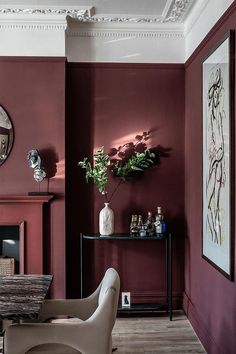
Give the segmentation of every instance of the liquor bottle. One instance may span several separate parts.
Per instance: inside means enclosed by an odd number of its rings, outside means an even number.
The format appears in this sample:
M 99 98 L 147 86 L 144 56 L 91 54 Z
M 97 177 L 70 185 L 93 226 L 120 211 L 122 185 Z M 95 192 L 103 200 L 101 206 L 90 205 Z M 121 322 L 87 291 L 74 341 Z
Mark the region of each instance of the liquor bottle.
M 142 237 L 146 237 L 147 235 L 147 229 L 145 224 L 144 223 L 141 227 L 141 229 L 139 231 L 139 236 Z
M 163 221 L 162 209 L 161 207 L 157 207 L 157 212 L 155 218 L 155 224 L 156 234 L 161 234 L 162 232 L 162 219 Z
M 147 218 L 145 224 L 147 232 L 148 237 L 149 236 L 153 236 L 155 232 L 154 217 L 153 219 L 152 213 L 153 212 L 149 211 L 148 212 Z
M 164 219 L 164 216 L 161 222 L 162 228 L 162 233 L 163 235 L 166 231 L 166 223 Z
M 137 224 L 138 220 L 137 215 L 132 215 L 130 226 L 130 235 L 133 236 L 137 236 L 138 231 L 137 228 Z
M 160 220 L 163 218 L 162 210 L 162 207 L 158 206 L 157 208 L 156 217 L 156 221 L 157 219 Z
M 138 216 L 137 230 L 138 234 L 139 234 L 143 224 L 142 217 L 143 216 L 139 215 Z
M 164 220 L 164 215 L 163 217 L 162 209 L 161 207 L 157 207 L 157 211 L 155 224 L 156 230 L 156 234 L 164 234 L 166 231 L 166 224 Z

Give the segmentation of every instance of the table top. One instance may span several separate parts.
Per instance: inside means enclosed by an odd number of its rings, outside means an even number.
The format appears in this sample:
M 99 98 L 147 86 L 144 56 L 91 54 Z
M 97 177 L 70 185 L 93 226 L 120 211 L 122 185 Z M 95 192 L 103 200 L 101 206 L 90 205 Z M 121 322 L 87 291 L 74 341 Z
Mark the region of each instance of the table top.
M 147 236 L 143 237 L 139 236 L 132 236 L 128 234 L 123 234 L 119 233 L 121 234 L 114 234 L 110 236 L 105 236 L 98 234 L 84 234 L 82 235 L 84 239 L 99 240 L 162 240 L 166 238 L 166 234 L 160 234 L 153 236 Z
M 40 311 L 41 306 L 45 298 L 52 280 L 52 275 L 10 275 L 4 276 L 3 274 L 0 278 L 0 318 L 3 319 L 15 320 L 24 319 L 36 319 Z

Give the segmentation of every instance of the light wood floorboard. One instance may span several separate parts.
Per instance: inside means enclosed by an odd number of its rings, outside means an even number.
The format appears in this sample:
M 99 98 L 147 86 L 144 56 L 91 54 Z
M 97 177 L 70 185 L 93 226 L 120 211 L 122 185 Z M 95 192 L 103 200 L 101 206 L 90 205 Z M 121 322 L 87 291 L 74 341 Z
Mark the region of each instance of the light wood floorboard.
M 206 353 L 185 315 L 181 311 L 174 312 L 173 321 L 169 321 L 168 317 L 166 316 L 134 318 L 118 318 L 114 327 L 113 334 L 113 347 L 118 349 L 113 353 L 118 354 L 137 354 L 141 353 L 146 354 L 164 354 L 169 353 L 173 354 L 196 353 Z
M 206 353 L 186 317 L 182 311 L 175 311 L 173 317 L 173 321 L 169 321 L 167 316 L 150 317 L 134 318 L 118 318 L 115 324 L 113 332 L 113 347 L 118 349 L 113 354 L 137 354 L 141 353 L 146 354 L 164 354 L 168 353 L 172 354 L 199 353 Z M 2 346 L 2 339 L 0 336 L 0 349 Z

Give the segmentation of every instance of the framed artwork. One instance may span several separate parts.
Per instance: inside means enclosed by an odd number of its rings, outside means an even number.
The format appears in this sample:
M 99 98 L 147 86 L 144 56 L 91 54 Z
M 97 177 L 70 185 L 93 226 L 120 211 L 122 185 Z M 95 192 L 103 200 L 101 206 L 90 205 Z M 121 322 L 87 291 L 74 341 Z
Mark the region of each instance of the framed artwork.
M 203 258 L 225 275 L 228 279 L 233 280 L 234 226 L 234 31 L 230 31 L 212 51 L 208 55 L 202 62 L 202 79 L 203 139 L 203 229 L 202 252 Z
M 131 305 L 130 292 L 122 292 L 121 296 L 122 304 L 122 308 L 130 308 Z

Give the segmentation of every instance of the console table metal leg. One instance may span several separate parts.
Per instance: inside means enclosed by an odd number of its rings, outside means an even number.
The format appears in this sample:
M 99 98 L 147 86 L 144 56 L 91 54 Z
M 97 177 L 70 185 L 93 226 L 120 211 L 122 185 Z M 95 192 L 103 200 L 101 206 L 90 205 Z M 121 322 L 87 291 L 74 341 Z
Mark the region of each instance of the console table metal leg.
M 81 232 L 80 237 L 80 296 L 82 299 L 83 295 L 83 235 Z
M 172 320 L 172 236 L 173 235 L 169 234 L 169 318 L 171 322 Z
M 168 237 L 166 237 L 166 298 L 167 308 L 167 312 L 169 312 L 169 246 Z

